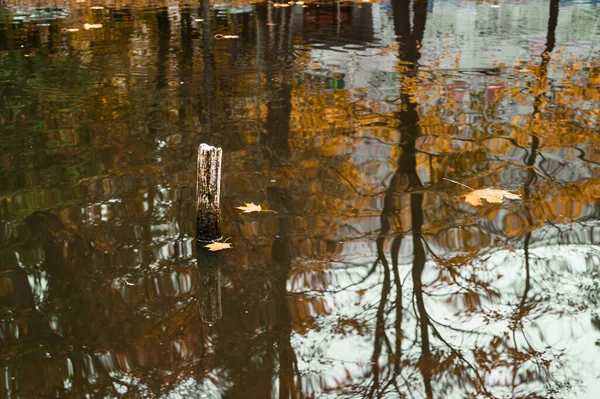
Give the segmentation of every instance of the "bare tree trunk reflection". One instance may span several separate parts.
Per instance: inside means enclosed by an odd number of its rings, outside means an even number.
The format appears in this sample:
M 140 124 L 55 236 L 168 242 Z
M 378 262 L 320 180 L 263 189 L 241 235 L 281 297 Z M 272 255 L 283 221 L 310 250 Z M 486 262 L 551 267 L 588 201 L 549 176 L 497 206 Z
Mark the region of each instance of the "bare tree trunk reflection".
M 531 239 L 532 231 L 536 222 L 531 212 L 528 207 L 528 201 L 531 197 L 532 186 L 538 178 L 537 174 L 535 170 L 536 161 L 540 147 L 540 137 L 535 133 L 538 129 L 533 129 L 533 133 L 531 137 L 531 145 L 529 154 L 526 160 L 526 165 L 528 169 L 527 178 L 524 185 L 524 201 L 526 209 L 526 216 L 529 226 L 529 230 L 524 239 L 525 266 L 526 276 L 525 286 L 520 303 L 518 307 L 519 311 L 518 320 L 523 317 L 529 312 L 525 308 L 526 298 L 531 287 L 530 278 L 530 270 L 529 247 Z M 550 4 L 546 46 L 541 56 L 542 60 L 538 69 L 537 76 L 539 85 L 534 102 L 534 109 L 532 115 L 533 123 L 538 123 L 541 117 L 542 110 L 543 98 L 546 92 L 547 80 L 547 70 L 551 55 L 555 45 L 555 31 L 557 26 L 559 9 L 559 0 L 552 0 Z
M 423 292 L 422 275 L 426 261 L 426 257 L 421 232 L 424 221 L 423 212 L 423 192 L 418 192 L 423 186 L 417 171 L 417 155 L 416 140 L 421 135 L 416 102 L 413 101 L 413 96 L 404 89 L 401 96 L 403 109 L 399 114 L 401 125 L 404 129 L 401 135 L 401 155 L 398 162 L 400 171 L 406 176 L 407 184 L 407 191 L 411 192 L 410 197 L 411 226 L 413 241 L 413 265 L 411 270 L 414 296 L 416 301 L 421 339 L 421 356 L 419 364 L 423 379 L 426 395 L 428 399 L 434 398 L 431 384 L 432 360 L 429 337 L 429 317 L 426 311 Z M 407 71 L 406 78 L 415 78 L 417 70 L 416 64 Z
M 291 83 L 285 70 L 279 63 L 289 57 L 292 51 L 291 43 L 292 29 L 290 8 L 274 8 L 269 3 L 266 7 L 257 5 L 257 20 L 260 25 L 259 29 L 264 29 L 269 19 L 277 21 L 277 32 L 272 26 L 268 27 L 270 35 L 262 34 L 265 39 L 264 48 L 261 52 L 264 56 L 264 72 L 266 76 L 267 115 L 265 123 L 266 136 L 265 143 L 272 161 L 272 168 L 285 166 L 289 161 L 290 150 L 289 141 L 289 128 L 291 112 Z M 282 215 L 278 220 L 278 237 L 273 241 L 272 250 L 273 265 L 276 269 L 273 274 L 271 282 L 272 292 L 275 304 L 276 318 L 273 334 L 279 360 L 278 393 L 280 399 L 289 399 L 302 398 L 302 383 L 295 352 L 291 343 L 292 329 L 292 316 L 290 310 L 287 286 L 293 258 L 292 219 L 290 205 L 292 196 L 288 189 L 267 188 L 268 201 L 272 206 L 282 210 Z M 257 45 L 263 47 L 263 42 Z
M 414 294 L 417 304 L 417 308 L 419 319 L 419 323 L 421 338 L 421 350 L 420 369 L 422 373 L 427 398 L 433 398 L 433 393 L 431 383 L 433 361 L 430 350 L 429 335 L 429 318 L 427 314 L 424 302 L 421 276 L 423 272 L 426 259 L 421 234 L 421 230 L 423 223 L 423 193 L 413 193 L 411 196 L 411 220 L 413 236 L 413 249 L 414 255 L 412 273 Z
M 212 113 L 214 97 L 215 63 L 214 56 L 212 31 L 211 26 L 212 22 L 210 14 L 210 0 L 200 0 L 201 16 L 204 21 L 202 25 L 202 44 L 203 86 L 203 97 L 202 106 L 200 112 L 200 120 L 202 124 L 203 133 L 202 138 L 203 142 L 209 143 L 212 135 L 212 123 L 213 117 Z
M 301 379 L 298 368 L 297 359 L 291 343 L 292 327 L 292 320 L 288 301 L 287 284 L 291 268 L 293 243 L 291 237 L 291 217 L 284 216 L 278 220 L 279 233 L 272 246 L 273 265 L 277 268 L 273 276 L 272 285 L 276 313 L 275 332 L 275 343 L 278 349 L 279 367 L 279 399 L 301 398 Z M 291 210 L 287 209 L 290 202 L 289 193 L 279 190 L 270 190 L 268 194 L 270 202 L 287 213 Z
M 412 271 L 413 287 L 419 320 L 421 348 L 421 357 L 419 363 L 427 398 L 434 398 L 431 383 L 431 353 L 429 339 L 429 320 L 425 307 L 421 277 L 425 265 L 426 257 L 421 234 L 423 222 L 423 194 L 417 191 L 423 186 L 417 172 L 416 142 L 420 132 L 417 104 L 408 89 L 416 76 L 420 57 L 419 48 L 423 37 L 426 21 L 427 1 L 417 1 L 413 4 L 414 14 L 413 30 L 410 21 L 410 1 L 398 0 L 392 2 L 395 29 L 398 36 L 402 89 L 401 95 L 402 107 L 398 115 L 401 125 L 399 166 L 391 181 L 385 195 L 381 218 L 381 228 L 377 243 L 378 261 L 382 264 L 384 278 L 379 306 L 377 311 L 374 349 L 371 361 L 373 369 L 373 381 L 368 397 L 381 396 L 389 384 L 396 384 L 396 379 L 401 371 L 402 343 L 402 320 L 403 316 L 402 303 L 402 287 L 398 263 L 398 253 L 401 245 L 403 234 L 398 214 L 402 210 L 396 205 L 399 204 L 398 192 L 402 189 L 410 194 L 410 207 L 414 254 Z M 385 334 L 385 309 L 391 286 L 390 267 L 384 252 L 385 240 L 392 230 L 392 221 L 396 222 L 394 237 L 392 241 L 391 250 L 392 265 L 396 289 L 395 308 L 395 347 L 393 375 L 381 392 L 379 357 L 382 351 L 383 341 L 387 341 Z
M 525 213 L 528 224 L 528 231 L 524 238 L 525 276 L 525 283 L 521 299 L 515 310 L 512 329 L 514 346 L 517 346 L 516 331 L 522 328 L 522 321 L 530 312 L 533 308 L 534 304 L 528 303 L 528 296 L 531 289 L 531 275 L 530 244 L 536 221 L 529 207 L 529 202 L 533 189 L 532 185 L 536 182 L 538 176 L 535 168 L 538 155 L 540 148 L 540 137 L 536 134 L 540 129 L 533 128 L 532 131 L 530 151 L 525 161 L 527 168 L 527 178 L 523 186 L 524 194 Z M 547 79 L 547 70 L 551 55 L 555 45 L 555 31 L 557 26 L 559 9 L 559 0 L 551 0 L 550 4 L 546 46 L 541 55 L 541 62 L 536 74 L 538 81 L 537 93 L 534 100 L 532 118 L 533 124 L 538 124 L 542 116 L 543 97 L 546 93 Z M 517 378 L 518 368 L 513 369 L 513 387 L 515 387 Z
M 385 310 L 387 303 L 387 299 L 391 288 L 390 275 L 390 271 L 388 262 L 384 252 L 385 236 L 389 231 L 389 220 L 386 224 L 387 216 L 385 208 L 381 215 L 382 226 L 380 234 L 377 240 L 378 261 L 383 265 L 383 269 L 384 281 L 381 289 L 382 291 L 380 300 L 376 315 L 376 325 L 374 341 L 374 348 L 371 360 L 373 379 L 373 383 L 368 396 L 372 398 L 379 392 L 380 386 L 380 372 L 379 359 L 381 355 L 383 341 L 387 339 L 385 331 Z
M 163 8 L 156 12 L 156 22 L 158 34 L 158 43 L 156 69 L 157 69 L 156 78 L 156 88 L 159 90 L 167 86 L 167 72 L 169 69 L 168 65 L 169 59 L 169 49 L 171 38 L 171 23 L 169 20 L 169 13 L 167 8 Z
M 193 68 L 193 45 L 192 41 L 193 37 L 192 30 L 192 18 L 190 8 L 186 7 L 182 9 L 181 16 L 181 32 L 180 36 L 181 54 L 179 63 L 180 77 L 179 76 L 180 81 L 185 83 L 181 84 L 179 89 L 180 93 L 180 106 L 178 112 L 180 120 L 185 120 L 188 112 L 187 106 L 190 100 L 190 87 L 189 82 L 185 82 L 191 75 Z
M 150 116 L 150 122 L 148 128 L 149 132 L 154 136 L 160 131 L 160 126 L 159 122 L 161 118 L 161 96 L 160 92 L 167 87 L 168 81 L 167 73 L 168 71 L 169 53 L 171 33 L 171 27 L 168 13 L 168 9 L 165 7 L 156 11 L 156 16 L 158 36 L 157 61 L 157 71 L 155 87 L 156 87 L 156 99 L 152 105 L 152 110 Z
M 400 372 L 400 367 L 402 355 L 402 341 L 404 337 L 404 334 L 402 330 L 403 310 L 403 303 L 402 301 L 403 289 L 400 275 L 398 259 L 399 252 L 403 236 L 402 233 L 398 233 L 398 235 L 393 239 L 391 247 L 392 267 L 394 275 L 394 284 L 396 288 L 396 295 L 394 304 L 395 308 L 395 320 L 394 324 L 395 336 L 394 372 L 394 376 L 398 376 Z
M 292 222 L 289 206 L 291 197 L 287 190 L 272 189 L 268 191 L 269 201 L 284 211 L 284 216 L 278 220 L 279 236 L 274 242 L 272 248 L 272 256 L 275 264 L 278 269 L 275 275 L 273 288 L 277 318 L 275 326 L 279 360 L 279 399 L 301 398 L 301 379 L 298 368 L 296 355 L 291 344 L 292 322 L 288 299 L 287 284 L 291 268 L 293 243 L 291 238 Z M 271 75 L 276 69 L 278 57 L 283 57 L 292 50 L 287 44 L 286 36 L 291 34 L 289 9 L 272 10 L 274 14 L 279 14 L 280 22 L 280 27 L 279 37 L 268 36 L 274 40 L 270 45 L 271 49 L 266 51 L 267 57 L 266 67 L 270 69 L 266 75 L 272 77 L 267 80 L 267 91 L 269 98 L 267 105 L 268 112 L 266 120 L 266 128 L 267 134 L 266 145 L 271 151 L 276 165 L 286 162 L 289 157 L 289 127 L 291 111 L 291 84 L 285 73 Z
M 274 8 L 268 5 L 266 9 L 262 7 L 257 8 L 258 20 L 261 25 L 265 25 L 269 19 L 277 20 L 278 32 L 276 33 L 273 26 L 269 26 L 270 35 L 260 35 L 267 38 L 263 53 L 265 57 L 266 91 L 268 97 L 267 104 L 266 128 L 267 132 L 266 144 L 269 148 L 274 149 L 277 156 L 287 160 L 289 156 L 289 145 L 288 141 L 291 110 L 291 84 L 281 64 L 291 53 L 291 38 L 292 34 L 291 19 L 291 13 L 289 9 Z

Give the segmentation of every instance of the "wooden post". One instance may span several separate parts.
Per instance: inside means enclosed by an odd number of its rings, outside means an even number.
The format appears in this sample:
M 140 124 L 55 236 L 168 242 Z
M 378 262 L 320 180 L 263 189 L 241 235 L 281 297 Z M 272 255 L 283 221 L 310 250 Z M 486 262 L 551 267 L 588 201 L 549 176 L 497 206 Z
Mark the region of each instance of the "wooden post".
M 221 165 L 222 155 L 222 149 L 210 146 L 206 144 L 200 144 L 198 152 L 197 173 L 197 240 L 201 242 L 210 242 L 221 238 L 220 221 L 221 221 L 220 198 Z
M 197 231 L 196 239 L 197 245 L 197 263 L 199 271 L 199 284 L 198 288 L 199 298 L 199 310 L 202 321 L 208 323 L 213 323 L 222 317 L 221 288 L 221 270 L 222 258 L 220 252 L 210 252 L 204 246 L 210 242 L 221 239 L 220 181 L 221 177 L 221 171 L 222 149 L 210 146 L 206 144 L 201 144 L 198 151 L 197 174 L 197 213 L 196 217 Z

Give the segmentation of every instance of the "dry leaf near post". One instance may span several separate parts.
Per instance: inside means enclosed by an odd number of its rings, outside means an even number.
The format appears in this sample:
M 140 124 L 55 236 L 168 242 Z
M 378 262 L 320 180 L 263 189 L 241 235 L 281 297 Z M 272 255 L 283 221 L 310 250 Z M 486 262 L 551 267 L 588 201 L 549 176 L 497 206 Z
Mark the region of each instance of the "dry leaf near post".
M 203 246 L 211 251 L 219 251 L 225 249 L 230 249 L 232 248 L 231 243 L 223 242 L 214 242 Z
M 251 202 L 252 203 L 245 203 L 245 206 L 239 206 L 235 208 L 242 210 L 244 214 L 245 213 L 258 212 L 267 212 L 278 213 L 275 211 L 266 209 L 262 209 L 260 205 L 257 205 Z
M 245 203 L 245 206 L 239 206 L 235 208 L 242 210 L 245 213 L 258 212 L 262 211 L 262 209 L 260 205 L 256 205 L 252 202 L 250 203 Z
M 473 191 L 465 195 L 465 201 L 469 203 L 474 206 L 482 206 L 482 199 L 484 199 L 490 203 L 503 203 L 503 199 L 519 199 L 522 197 L 520 195 L 509 192 L 509 191 L 497 189 L 491 189 L 487 188 L 485 189 L 473 190 Z

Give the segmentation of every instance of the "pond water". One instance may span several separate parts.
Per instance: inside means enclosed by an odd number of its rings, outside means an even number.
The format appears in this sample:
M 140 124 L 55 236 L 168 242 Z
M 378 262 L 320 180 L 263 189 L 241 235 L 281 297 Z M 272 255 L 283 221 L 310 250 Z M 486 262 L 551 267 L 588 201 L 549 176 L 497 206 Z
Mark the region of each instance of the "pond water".
M 600 7 L 597 1 L 425 1 L 260 3 L 60 0 L 50 1 L 0 1 L 0 396 L 7 398 L 374 398 L 596 398 L 600 389 Z M 201 142 L 223 148 L 221 195 L 222 234 L 233 247 L 211 255 L 196 242 L 196 158 Z M 505 190 L 521 198 L 470 205 L 464 195 L 483 188 Z M 274 212 L 242 213 L 237 207 L 252 202 Z

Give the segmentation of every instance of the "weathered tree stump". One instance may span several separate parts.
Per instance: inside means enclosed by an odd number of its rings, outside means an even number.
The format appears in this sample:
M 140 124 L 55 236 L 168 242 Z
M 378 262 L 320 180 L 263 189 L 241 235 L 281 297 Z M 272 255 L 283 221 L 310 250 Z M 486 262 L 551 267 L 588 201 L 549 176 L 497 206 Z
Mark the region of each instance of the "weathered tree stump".
M 221 233 L 220 224 L 221 220 L 220 199 L 221 164 L 222 156 L 222 149 L 210 146 L 206 144 L 201 144 L 198 151 L 197 174 L 197 240 L 200 242 L 210 242 L 221 238 Z
M 221 239 L 220 181 L 221 177 L 221 171 L 222 149 L 210 146 L 206 144 L 200 144 L 198 152 L 197 175 L 197 210 L 196 221 L 197 263 L 199 270 L 199 286 L 198 286 L 200 314 L 202 321 L 212 324 L 222 317 L 221 288 L 221 270 L 222 258 L 220 252 L 211 252 L 203 246 L 211 242 Z

